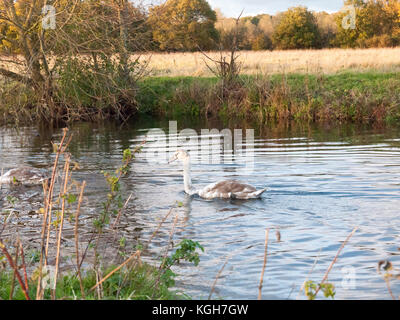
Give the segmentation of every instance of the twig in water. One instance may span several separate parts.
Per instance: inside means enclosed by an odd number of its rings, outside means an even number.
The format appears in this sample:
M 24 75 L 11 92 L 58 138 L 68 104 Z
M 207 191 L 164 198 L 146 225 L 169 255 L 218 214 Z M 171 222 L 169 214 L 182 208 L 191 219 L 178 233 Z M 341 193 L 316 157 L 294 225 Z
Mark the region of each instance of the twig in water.
M 310 276 L 313 271 L 314 270 L 319 258 L 320 254 L 322 250 L 322 247 L 319 252 L 317 257 L 315 259 L 314 263 L 307 276 L 306 279 L 303 283 L 296 298 L 297 301 L 299 297 L 301 292 L 303 291 L 304 287 Z
M 142 251 L 138 250 L 130 257 L 124 262 L 119 266 L 110 272 L 102 279 L 96 283 L 96 285 L 91 288 L 90 291 L 94 290 L 96 288 L 106 280 L 123 267 L 128 263 L 135 257 L 140 258 L 140 254 L 141 252 Z
M 346 244 L 354 234 L 358 228 L 359 227 L 355 227 L 353 230 L 347 237 L 339 249 L 335 257 L 328 268 L 322 280 L 318 286 L 315 292 L 315 296 L 317 296 L 318 293 L 321 288 L 321 285 L 327 280 L 329 273 L 336 262 L 340 254 L 340 253 Z
M 266 266 L 267 260 L 267 254 L 268 242 L 269 230 L 267 227 L 266 231 L 265 240 L 265 246 L 264 259 L 262 271 L 260 280 L 259 289 L 258 300 L 261 300 L 262 296 L 262 290 L 264 274 Z
M 171 231 L 170 233 L 168 242 L 166 248 L 163 258 L 163 261 L 159 268 L 159 270 L 162 270 L 164 268 L 166 260 L 169 250 L 170 244 L 171 246 L 173 236 L 175 232 L 175 228 L 179 217 L 178 214 L 176 214 Z
M 387 276 L 384 276 L 384 279 L 386 283 L 388 291 L 391 296 L 393 300 L 397 300 L 396 299 L 392 291 L 390 286 L 390 282 Z
M 391 274 L 387 272 L 390 271 L 393 267 L 391 262 L 387 260 L 381 260 L 383 261 L 379 261 L 377 269 L 379 274 L 380 272 L 381 274 L 381 267 L 383 264 L 383 268 L 387 273 L 383 275 L 388 291 L 390 295 L 393 300 L 397 300 L 396 299 L 391 289 L 390 284 L 390 278 Z
M 168 252 L 169 252 L 169 248 L 172 242 L 173 236 L 175 232 L 175 228 L 179 217 L 178 214 L 176 214 L 171 231 L 169 237 L 169 238 L 164 255 L 161 263 L 159 269 L 159 274 L 156 281 L 153 286 L 155 290 L 154 290 L 152 298 L 153 298 L 161 278 L 161 276 L 163 272 L 167 258 Z
M 277 228 L 276 233 L 276 238 L 277 242 L 281 242 L 281 234 L 279 230 Z
M 227 257 L 223 265 L 217 274 L 212 286 L 210 292 L 208 299 L 209 300 L 210 300 L 215 288 L 217 282 L 225 267 L 229 259 L 231 258 L 232 254 L 228 256 Z
M 172 207 L 165 216 L 159 224 L 157 228 L 153 233 L 147 243 L 143 250 L 146 250 L 149 246 L 151 243 L 153 239 L 160 229 L 162 225 L 166 220 L 172 212 L 174 208 L 175 207 Z
M 122 213 L 126 208 L 130 200 L 133 195 L 133 193 L 131 193 L 129 197 L 127 199 L 124 205 L 119 211 L 117 216 L 112 226 L 112 229 L 116 229 L 115 228 L 119 221 Z

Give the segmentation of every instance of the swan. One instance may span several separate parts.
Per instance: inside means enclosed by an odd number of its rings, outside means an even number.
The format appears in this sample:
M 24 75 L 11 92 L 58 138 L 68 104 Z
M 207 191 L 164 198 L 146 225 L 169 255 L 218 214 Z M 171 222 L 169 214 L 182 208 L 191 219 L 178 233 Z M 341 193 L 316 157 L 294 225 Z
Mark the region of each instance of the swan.
M 184 188 L 185 192 L 190 195 L 196 195 L 196 194 L 205 199 L 223 198 L 226 199 L 253 199 L 260 198 L 263 193 L 268 189 L 266 188 L 258 190 L 254 187 L 250 185 L 241 183 L 241 182 L 234 180 L 226 180 L 210 184 L 203 188 L 197 190 L 192 187 L 190 173 L 190 156 L 186 151 L 178 149 L 168 162 L 169 164 L 177 160 L 181 161 L 183 164 Z
M 5 184 L 13 184 L 13 183 L 25 185 L 35 185 L 40 184 L 45 181 L 50 179 L 47 173 L 43 170 L 31 167 L 24 166 L 24 167 L 15 168 L 8 171 L 0 176 L 0 185 Z

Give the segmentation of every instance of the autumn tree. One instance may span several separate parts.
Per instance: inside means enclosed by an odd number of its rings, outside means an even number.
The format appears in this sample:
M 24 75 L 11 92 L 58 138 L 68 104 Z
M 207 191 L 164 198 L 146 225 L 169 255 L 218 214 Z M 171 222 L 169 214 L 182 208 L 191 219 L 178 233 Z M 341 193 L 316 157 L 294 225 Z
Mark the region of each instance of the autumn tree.
M 218 38 L 218 34 L 215 28 L 216 14 L 211 8 L 206 0 L 168 0 L 164 4 L 150 8 L 148 22 L 153 31 L 153 39 L 158 43 L 160 50 L 166 50 L 193 51 L 199 48 L 206 50 L 214 48 Z
M 243 23 L 240 20 L 238 24 L 236 20 L 237 19 L 224 17 L 222 14 L 218 14 L 218 19 L 215 26 L 219 34 L 219 46 L 224 50 L 228 50 L 230 49 L 235 37 L 236 37 L 236 42 L 239 49 L 246 49 L 246 29 Z
M 400 15 L 399 11 L 400 5 L 400 0 L 370 0 L 366 1 L 358 0 L 348 0 L 343 4 L 355 6 L 355 28 L 343 28 L 343 19 L 350 13 L 343 11 L 337 15 L 336 20 L 338 31 L 336 39 L 337 45 L 343 47 L 383 47 L 400 45 Z
M 257 31 L 254 38 L 251 43 L 251 49 L 255 51 L 264 50 L 268 50 L 272 49 L 272 42 L 270 38 L 263 32 L 260 30 L 258 31 Z
M 0 49 L 3 54 L 0 58 L 0 71 L 1 81 L 11 81 L 25 86 L 29 92 L 34 92 L 31 103 L 38 109 L 43 106 L 41 113 L 48 120 L 61 117 L 71 117 L 71 112 L 66 110 L 72 105 L 79 107 L 86 106 L 90 108 L 97 106 L 106 110 L 112 109 L 118 118 L 125 118 L 122 113 L 126 105 L 135 109 L 136 80 L 143 73 L 138 58 L 132 54 L 144 49 L 143 43 L 146 15 L 144 11 L 136 7 L 129 0 L 59 0 L 55 1 L 39 0 L 0 0 Z M 46 28 L 44 22 L 46 18 L 46 11 L 42 9 L 51 4 L 56 14 L 54 27 Z M 79 112 L 75 115 L 79 118 Z
M 320 40 L 320 35 L 315 18 L 311 12 L 305 7 L 300 6 L 291 8 L 285 12 L 283 14 L 273 34 L 272 38 L 274 46 L 279 49 L 296 49 L 317 48 Z
M 277 23 L 278 18 L 279 20 L 279 15 L 274 16 L 266 14 L 259 16 L 258 28 L 264 33 L 264 34 L 270 38 L 271 38 Z
M 20 53 L 23 59 L 23 63 L 26 67 L 26 73 L 21 73 L 15 72 L 12 68 L 0 67 L 0 74 L 14 80 L 26 83 L 34 87 L 39 90 L 43 90 L 44 86 L 50 75 L 49 73 L 47 60 L 43 50 L 45 30 L 42 27 L 42 9 L 47 1 L 43 0 L 19 0 L 15 1 L 9 0 L 1 0 L 0 5 L 0 10 L 1 48 L 3 52 L 10 53 Z M 15 64 L 21 64 L 21 61 L 15 61 Z M 8 60 L 12 63 L 14 61 Z
M 335 14 L 330 14 L 326 12 L 318 12 L 314 14 L 317 23 L 320 34 L 320 47 L 326 48 L 333 47 L 335 43 L 335 40 L 337 32 L 337 27 L 335 18 Z

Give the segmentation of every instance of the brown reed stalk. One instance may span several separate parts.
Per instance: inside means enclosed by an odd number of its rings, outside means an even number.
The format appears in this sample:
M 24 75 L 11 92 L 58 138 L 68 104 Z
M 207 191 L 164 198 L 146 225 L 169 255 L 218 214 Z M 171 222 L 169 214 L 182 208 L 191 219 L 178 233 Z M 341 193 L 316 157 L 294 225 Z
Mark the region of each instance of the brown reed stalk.
M 79 261 L 79 236 L 78 232 L 79 222 L 79 216 L 80 212 L 81 204 L 83 200 L 83 195 L 86 184 L 86 180 L 85 182 L 84 180 L 81 186 L 81 189 L 78 202 L 75 218 L 74 237 L 75 235 L 75 244 L 77 271 L 78 278 L 79 280 L 82 297 L 83 298 L 85 299 L 85 295 L 84 290 L 81 274 L 81 269 Z
M 24 277 L 25 287 L 28 292 L 29 292 L 29 285 L 27 273 L 25 260 L 23 247 L 21 241 L 19 241 L 19 246 L 21 255 L 22 269 L 23 267 Z
M 210 293 L 208 297 L 208 300 L 210 300 L 215 289 L 216 284 L 222 273 L 224 269 L 227 264 L 228 260 L 230 259 L 231 255 L 229 255 L 225 260 L 224 264 L 222 266 L 217 274 L 210 291 Z
M 47 234 L 46 242 L 45 253 L 46 260 L 45 262 L 47 265 L 48 247 L 49 247 L 50 235 L 51 228 L 52 214 L 53 202 L 51 201 L 50 200 L 49 209 L 48 223 Z M 72 139 L 72 135 L 73 137 L 72 133 L 69 137 L 67 142 L 63 145 L 60 144 L 59 148 L 61 148 L 61 154 L 64 154 Z M 57 202 L 59 203 L 61 199 L 61 197 L 62 189 L 60 188 L 59 194 Z
M 101 283 L 98 287 L 97 285 L 97 296 L 98 300 L 101 300 L 102 296 L 101 297 L 101 292 L 102 288 L 101 287 Z M 99 283 L 101 278 L 99 274 L 100 270 L 94 270 L 96 277 L 96 283 Z
M 166 248 L 163 258 L 163 261 L 159 268 L 159 270 L 162 270 L 164 268 L 167 255 L 168 255 L 170 244 L 171 246 L 173 236 L 175 232 L 175 228 L 179 217 L 178 214 L 176 214 L 171 231 L 170 232 L 169 239 Z
M 10 292 L 9 299 L 12 300 L 13 298 L 15 286 L 15 279 L 16 275 L 14 271 L 12 278 L 12 280 Z M 17 270 L 18 268 L 18 262 L 19 248 L 18 243 L 19 239 L 17 239 L 16 244 L 15 255 L 14 262 L 16 266 Z
M 262 290 L 264 274 L 267 262 L 267 254 L 268 242 L 269 230 L 267 227 L 265 237 L 265 244 L 264 259 L 263 264 L 260 281 L 259 286 L 258 300 L 261 300 L 262 296 Z
M 140 257 L 141 251 L 139 250 L 137 250 L 134 254 L 130 256 L 127 260 L 117 267 L 110 272 L 102 279 L 96 283 L 96 285 L 91 288 L 90 291 L 92 291 L 100 285 L 110 277 L 116 272 L 118 271 L 127 264 L 135 257 L 139 259 Z
M 153 233 L 147 243 L 143 250 L 146 250 L 149 246 L 151 243 L 153 239 L 159 231 L 161 227 L 166 220 L 172 212 L 174 208 L 173 206 L 164 217 L 160 223 L 159 224 L 157 228 Z
M 390 285 L 390 281 L 387 276 L 384 276 L 384 278 L 388 291 L 390 295 L 393 300 L 397 300 L 392 291 Z
M 7 249 L 4 244 L 0 241 L 0 248 L 3 253 L 7 259 L 9 263 L 11 268 L 13 269 L 21 288 L 25 296 L 26 300 L 30 300 L 29 294 L 24 284 L 21 276 L 18 270 L 18 266 L 15 265 L 13 260 Z
M 45 263 L 47 264 L 47 258 L 49 245 L 50 239 L 50 234 L 52 217 L 53 209 L 53 203 L 54 202 L 50 201 L 49 206 L 48 224 L 47 229 L 47 233 L 46 244 L 45 255 L 46 259 Z M 72 138 L 73 135 L 71 134 L 68 139 L 68 141 L 64 144 L 60 144 L 59 149 L 61 149 L 61 154 L 64 154 L 66 150 L 71 142 Z M 58 197 L 57 202 L 59 203 L 61 200 L 61 194 L 62 190 L 61 188 Z M 52 194 L 54 189 L 54 184 L 53 183 Z M 53 195 L 51 195 L 52 199 Z M 65 163 L 64 166 L 65 168 Z
M 329 273 L 336 262 L 340 254 L 340 253 L 346 244 L 354 234 L 358 228 L 359 227 L 355 227 L 342 244 L 333 260 L 329 266 L 322 280 L 318 286 L 315 292 L 315 296 L 317 296 L 318 293 L 321 288 L 321 285 L 327 280 Z
M 45 237 L 46 231 L 51 225 L 51 220 L 49 220 L 49 209 L 51 212 L 51 207 L 52 199 L 57 168 L 60 156 L 62 152 L 62 147 L 65 141 L 67 135 L 68 129 L 64 128 L 63 132 L 63 136 L 60 143 L 56 153 L 56 157 L 54 162 L 50 184 L 47 193 L 47 198 L 45 201 L 45 209 L 43 218 L 43 222 L 41 234 L 41 250 L 39 264 L 39 272 L 38 276 L 37 285 L 36 299 L 39 300 L 43 297 L 43 289 L 41 285 L 43 266 L 44 259 L 47 264 L 47 255 L 48 241 L 45 246 Z
M 176 214 L 171 231 L 170 232 L 169 238 L 164 255 L 162 261 L 162 262 L 159 268 L 159 274 L 156 281 L 154 285 L 154 290 L 152 298 L 154 298 L 154 295 L 160 281 L 163 270 L 169 250 L 170 244 L 172 243 L 172 239 L 174 234 L 176 225 L 178 220 L 178 214 Z
M 301 287 L 296 298 L 296 300 L 298 299 L 300 295 L 304 288 L 304 287 L 308 280 L 311 274 L 314 270 L 319 258 L 320 254 L 322 250 L 322 247 L 319 252 L 317 257 L 315 259 L 313 265 L 308 273 L 306 278 Z
M 117 216 L 112 226 L 112 229 L 115 229 L 116 225 L 118 224 L 122 213 L 126 208 L 130 200 L 133 195 L 133 193 L 131 193 L 129 197 L 127 199 L 124 205 L 119 211 Z
M 66 197 L 68 189 L 69 174 L 70 162 L 70 157 L 68 154 L 66 159 L 64 171 L 65 173 L 63 190 L 61 214 L 58 234 L 57 245 L 56 260 L 54 278 L 54 285 L 52 295 L 52 299 L 55 300 L 56 298 L 56 290 L 57 280 L 59 269 L 60 252 L 61 246 L 61 238 L 63 230 L 64 219 L 65 211 Z

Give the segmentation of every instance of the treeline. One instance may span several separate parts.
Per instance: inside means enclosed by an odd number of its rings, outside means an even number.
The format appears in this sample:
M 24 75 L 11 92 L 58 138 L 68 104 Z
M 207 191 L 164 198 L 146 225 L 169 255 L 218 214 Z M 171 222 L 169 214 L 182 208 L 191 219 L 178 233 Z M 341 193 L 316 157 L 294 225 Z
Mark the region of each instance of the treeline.
M 400 0 L 353 0 L 344 2 L 346 6 L 353 5 L 355 9 L 354 16 L 355 29 L 348 25 L 352 22 L 350 17 L 351 11 L 344 11 L 331 14 L 324 12 L 312 12 L 304 7 L 294 7 L 274 16 L 265 14 L 252 17 L 246 17 L 239 20 L 239 31 L 241 49 L 254 50 L 277 49 L 306 49 L 311 48 L 315 49 L 336 47 L 345 48 L 391 47 L 400 45 Z M 236 26 L 236 19 L 224 18 L 220 13 L 216 26 L 223 44 L 229 43 Z
M 224 17 L 221 10 L 217 9 L 214 13 L 204 0 L 169 0 L 164 5 L 157 7 L 150 11 L 149 19 L 151 28 L 153 28 L 153 40 L 158 50 L 183 50 L 210 49 L 229 48 L 235 36 L 240 50 L 299 49 L 340 47 L 345 48 L 390 47 L 400 45 L 400 0 L 345 0 L 343 5 L 354 6 L 355 28 L 347 28 L 349 11 L 342 11 L 331 14 L 324 12 L 311 12 L 305 7 L 300 6 L 291 8 L 284 12 L 273 15 L 263 14 L 252 17 L 243 17 L 239 19 Z M 191 11 L 195 5 L 197 12 Z M 202 35 L 197 31 L 202 29 Z M 215 29 L 211 26 L 214 21 Z M 180 16 L 186 17 L 180 20 Z M 156 19 L 157 23 L 153 23 Z
M 355 9 L 355 28 L 344 28 L 343 23 L 351 12 L 343 11 L 331 14 L 324 12 L 311 12 L 305 7 L 293 7 L 284 12 L 273 15 L 263 14 L 252 17 L 226 18 L 219 9 L 213 11 L 206 0 L 168 0 L 163 4 L 146 8 L 140 6 L 135 1 L 124 4 L 127 8 L 124 13 L 126 36 L 124 40 L 127 49 L 131 51 L 188 51 L 229 49 L 233 41 L 243 50 L 256 50 L 322 48 L 343 47 L 347 48 L 390 47 L 400 45 L 400 0 L 345 0 L 343 5 L 353 5 Z M 112 7 L 117 1 L 86 0 L 73 2 L 74 15 L 82 19 L 73 25 L 74 18 L 70 16 L 69 26 L 63 35 L 69 38 L 78 39 L 85 44 L 80 51 L 90 51 L 97 48 L 103 49 L 109 44 L 101 40 L 105 38 L 109 39 L 113 38 L 120 42 L 120 31 L 116 24 L 121 18 Z M 4 53 L 21 53 L 23 49 L 18 41 L 18 25 L 2 21 L 0 15 L 0 50 Z M 29 14 L 30 0 L 15 0 L 16 16 Z M 57 13 L 58 23 L 64 23 L 63 14 Z M 62 54 L 63 46 L 58 44 L 54 51 Z M 93 28 L 81 28 L 82 20 Z M 0 1 L 0 10 L 5 4 Z

